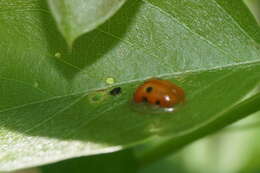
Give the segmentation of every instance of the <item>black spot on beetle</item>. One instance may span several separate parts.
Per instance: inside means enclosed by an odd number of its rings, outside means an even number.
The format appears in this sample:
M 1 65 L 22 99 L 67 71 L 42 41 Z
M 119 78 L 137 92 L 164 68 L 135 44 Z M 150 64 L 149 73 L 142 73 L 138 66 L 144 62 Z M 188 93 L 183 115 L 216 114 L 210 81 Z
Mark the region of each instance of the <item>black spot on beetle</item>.
M 160 101 L 158 99 L 155 103 L 156 105 L 160 105 Z
M 109 93 L 114 96 L 115 96 L 121 93 L 122 91 L 121 87 L 115 87 L 117 88 L 113 88 Z
M 142 97 L 143 102 L 148 102 L 148 101 L 147 97 Z
M 152 92 L 153 88 L 151 87 L 147 87 L 146 90 L 147 94 L 148 93 Z

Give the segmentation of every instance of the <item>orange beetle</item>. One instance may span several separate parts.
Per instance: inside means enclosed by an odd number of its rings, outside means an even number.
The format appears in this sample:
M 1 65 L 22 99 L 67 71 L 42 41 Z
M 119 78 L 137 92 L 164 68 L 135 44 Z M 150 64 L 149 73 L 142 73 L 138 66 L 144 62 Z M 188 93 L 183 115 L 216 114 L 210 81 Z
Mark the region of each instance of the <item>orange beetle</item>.
M 184 102 L 185 94 L 182 88 L 167 80 L 164 80 L 153 78 L 145 82 L 140 86 L 137 88 L 134 94 L 134 101 L 135 103 L 139 103 L 146 102 L 153 105 L 157 105 L 161 107 L 167 108 L 172 107 L 177 104 Z

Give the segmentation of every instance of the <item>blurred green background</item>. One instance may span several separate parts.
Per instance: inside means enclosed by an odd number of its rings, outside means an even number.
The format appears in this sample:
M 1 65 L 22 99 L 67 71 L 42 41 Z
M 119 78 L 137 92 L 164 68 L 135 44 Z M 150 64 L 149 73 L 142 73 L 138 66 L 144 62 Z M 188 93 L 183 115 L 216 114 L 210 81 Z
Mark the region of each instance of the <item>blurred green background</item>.
M 257 113 L 230 126 L 222 130 L 216 134 L 200 140 L 188 146 L 179 152 L 174 154 L 147 167 L 139 170 L 139 173 L 175 173 L 173 172 L 182 173 L 260 173 L 260 112 Z M 247 5 L 252 12 L 259 24 L 260 24 L 260 0 L 244 0 Z M 69 169 L 65 166 L 67 161 L 60 163 L 58 166 L 54 164 L 55 170 L 50 172 L 63 172 L 61 168 Z M 35 173 L 42 172 L 38 169 L 34 168 L 29 170 L 17 171 L 14 173 Z M 80 159 L 73 159 L 73 162 L 89 162 L 90 158 L 82 158 Z M 75 173 L 81 172 L 80 164 L 76 164 L 79 170 L 75 170 Z M 113 160 L 120 165 L 123 160 L 117 160 Z M 99 160 L 108 159 L 105 156 Z M 45 170 L 49 169 L 48 165 Z M 64 172 L 72 172 L 68 170 Z
M 200 140 L 192 144 L 184 149 L 178 153 L 156 163 L 143 170 L 142 173 L 159 173 L 157 172 L 170 173 L 174 172 L 183 173 L 260 173 L 260 112 L 257 113 L 226 128 L 216 134 Z

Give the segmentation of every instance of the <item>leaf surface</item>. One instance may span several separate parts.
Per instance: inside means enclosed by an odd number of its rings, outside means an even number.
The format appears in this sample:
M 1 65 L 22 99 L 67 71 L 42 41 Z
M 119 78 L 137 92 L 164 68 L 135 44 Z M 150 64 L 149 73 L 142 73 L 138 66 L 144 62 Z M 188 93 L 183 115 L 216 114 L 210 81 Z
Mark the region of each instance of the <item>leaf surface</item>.
M 35 166 L 78 156 L 110 152 L 133 146 L 157 136 L 168 136 L 176 137 L 193 133 L 203 128 L 209 129 L 213 127 L 216 120 L 223 119 L 229 123 L 235 121 L 233 109 L 242 111 L 244 116 L 259 109 L 258 102 L 255 96 L 259 94 L 260 68 L 259 28 L 251 15 L 242 2 L 234 0 L 225 2 L 212 0 L 204 1 L 181 1 L 177 0 L 145 1 L 129 1 L 107 22 L 93 31 L 77 39 L 71 52 L 67 50 L 67 46 L 58 30 L 45 2 L 37 0 L 14 0 L 8 1 L 0 0 L 0 35 L 1 39 L 0 48 L 0 73 L 1 77 L 0 98 L 0 170 L 11 170 Z M 173 81 L 184 89 L 186 93 L 186 103 L 178 112 L 155 114 L 136 110 L 132 103 L 132 96 L 137 86 L 150 77 L 159 77 Z M 113 96 L 108 93 L 115 87 L 121 87 L 122 91 L 119 95 Z M 234 10 L 226 10 L 231 3 L 232 8 L 244 10 L 242 15 Z M 248 103 L 250 111 L 245 110 L 240 106 Z M 113 78 L 115 82 L 111 85 L 106 82 L 108 78 Z M 181 143 L 186 141 L 182 138 L 175 138 Z M 228 123 L 219 123 L 220 128 Z

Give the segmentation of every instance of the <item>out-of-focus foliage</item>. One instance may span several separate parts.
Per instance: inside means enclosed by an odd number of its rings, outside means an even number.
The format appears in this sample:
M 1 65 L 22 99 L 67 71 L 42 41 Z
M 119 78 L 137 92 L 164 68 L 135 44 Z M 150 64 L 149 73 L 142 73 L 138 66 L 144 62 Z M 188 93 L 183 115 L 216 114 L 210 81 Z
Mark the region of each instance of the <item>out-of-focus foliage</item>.
M 231 126 L 224 129 L 217 134 L 198 141 L 182 150 L 182 151 L 158 162 L 140 171 L 140 173 L 159 173 L 157 172 L 171 173 L 171 171 L 175 171 L 179 173 L 247 173 L 251 173 L 260 172 L 260 132 L 260 112 L 259 112 L 245 119 L 238 122 Z

